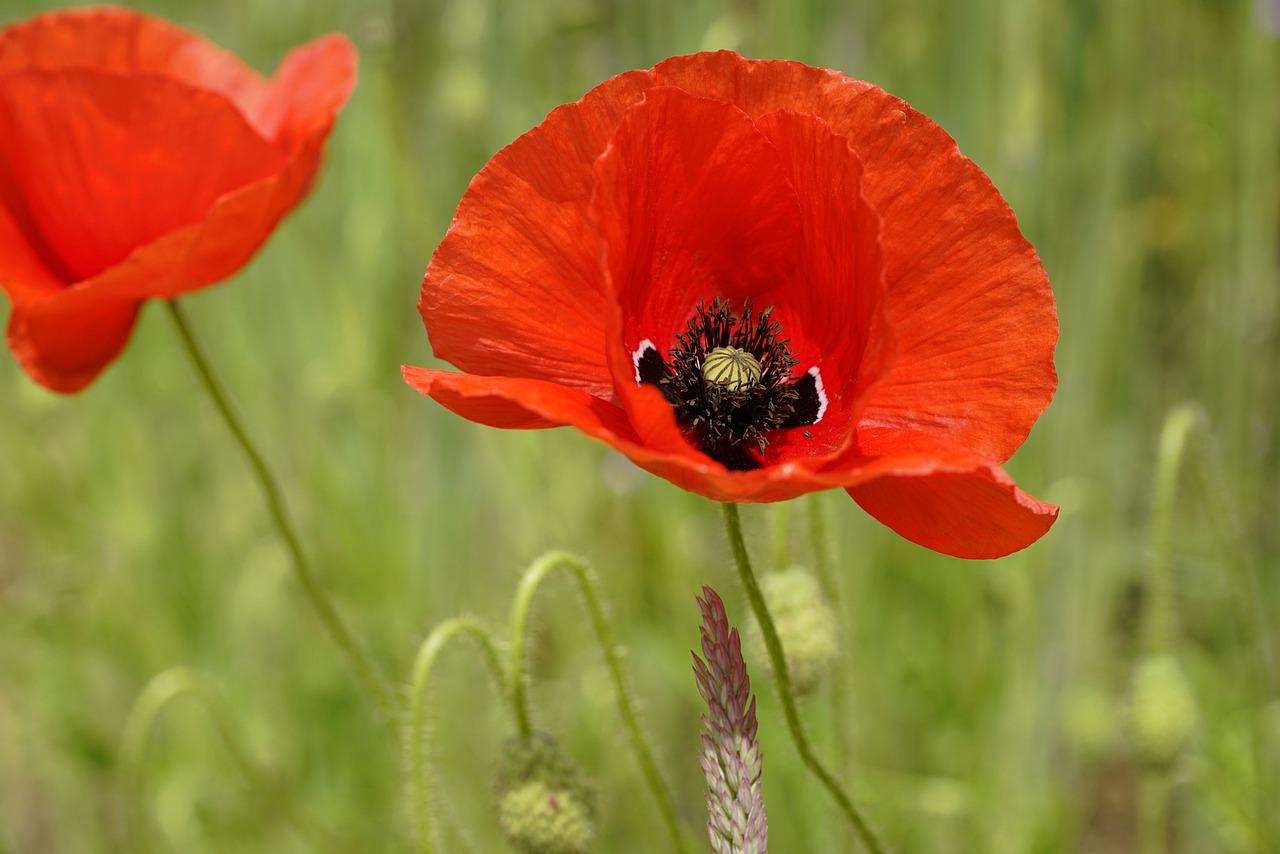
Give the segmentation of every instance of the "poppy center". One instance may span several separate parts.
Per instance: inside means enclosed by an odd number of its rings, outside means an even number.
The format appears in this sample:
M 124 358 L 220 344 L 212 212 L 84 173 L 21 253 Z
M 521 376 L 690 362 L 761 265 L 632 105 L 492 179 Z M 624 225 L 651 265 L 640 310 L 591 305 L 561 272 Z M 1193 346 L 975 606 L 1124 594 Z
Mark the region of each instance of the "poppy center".
M 759 468 L 772 431 L 815 423 L 824 414 L 826 401 L 817 367 L 794 379 L 791 374 L 797 363 L 779 324 L 771 319 L 772 307 L 756 314 L 748 301 L 737 314 L 726 299 L 715 299 L 710 306 L 701 304 L 664 359 L 650 340 L 643 340 L 634 355 L 637 382 L 656 385 L 674 409 L 677 422 L 694 445 L 729 469 L 742 471 Z

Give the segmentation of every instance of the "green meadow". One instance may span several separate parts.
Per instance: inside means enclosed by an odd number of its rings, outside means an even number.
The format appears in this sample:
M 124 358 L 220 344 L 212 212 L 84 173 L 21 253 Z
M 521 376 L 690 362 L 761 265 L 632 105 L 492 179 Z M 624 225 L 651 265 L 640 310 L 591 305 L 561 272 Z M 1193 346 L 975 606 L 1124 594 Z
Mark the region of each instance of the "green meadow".
M 882 528 L 841 491 L 742 511 L 756 569 L 817 564 L 809 523 L 817 512 L 828 526 L 841 648 L 837 671 L 800 704 L 812 741 L 894 852 L 1280 852 L 1280 191 L 1280 39 L 1267 30 L 1266 5 L 1236 0 L 654 0 L 370 0 L 160 0 L 137 5 L 190 27 L 268 71 L 289 47 L 333 30 L 349 34 L 361 52 L 360 84 L 336 126 L 316 189 L 236 278 L 183 301 L 194 329 L 279 478 L 320 582 L 377 664 L 407 691 L 418 646 L 437 623 L 463 613 L 492 630 L 508 652 L 512 602 L 523 571 L 546 550 L 569 549 L 592 565 L 644 730 L 694 851 L 706 850 L 704 784 L 698 761 L 701 705 L 690 667 L 702 584 L 716 587 L 738 626 L 750 624 L 716 505 L 649 475 L 573 430 L 500 432 L 465 422 L 403 385 L 400 364 L 435 365 L 415 304 L 422 273 L 471 177 L 497 149 L 607 76 L 681 53 L 720 47 L 836 68 L 898 94 L 942 124 L 1007 197 L 1052 279 L 1060 314 L 1059 393 L 1008 468 L 1024 489 L 1063 508 L 1055 528 L 1032 548 L 996 562 L 966 562 L 931 553 Z M 414 847 L 402 739 L 379 718 L 299 590 L 250 472 L 198 381 L 161 306 L 149 306 L 124 356 L 83 394 L 61 397 L 34 385 L 4 351 L 0 383 L 0 852 L 400 852 Z M 567 575 L 548 579 L 533 605 L 528 667 L 533 725 L 557 738 L 599 793 L 598 852 L 670 851 L 659 811 L 630 748 L 590 617 Z M 474 647 L 463 643 L 444 652 L 426 694 L 437 851 L 506 851 L 493 806 L 494 775 L 513 720 Z M 831 800 L 795 754 L 763 653 L 748 644 L 745 654 L 757 696 L 771 843 L 775 852 L 857 851 Z M 188 667 L 209 690 L 174 698 L 139 736 L 135 702 L 155 675 Z M 0 26 L 54 6 L 37 0 L 4 0 Z M 1134 697 L 1135 674 L 1170 670 L 1184 675 Z M 1150 740 L 1179 735 L 1162 762 L 1151 759 Z

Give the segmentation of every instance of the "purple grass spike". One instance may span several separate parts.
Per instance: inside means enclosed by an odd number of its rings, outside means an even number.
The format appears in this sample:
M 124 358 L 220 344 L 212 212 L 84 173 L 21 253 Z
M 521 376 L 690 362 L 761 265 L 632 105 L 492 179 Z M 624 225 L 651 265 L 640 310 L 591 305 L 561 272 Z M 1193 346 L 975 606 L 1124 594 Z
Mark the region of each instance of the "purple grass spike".
M 755 698 L 750 695 L 750 682 L 737 629 L 730 627 L 722 599 L 710 586 L 703 586 L 703 596 L 697 600 L 702 613 L 701 646 L 705 660 L 693 652 L 693 668 L 699 690 L 708 707 L 702 741 L 701 765 L 707 781 L 708 831 L 713 852 L 717 854 L 765 854 L 767 850 L 767 823 L 761 787 L 762 762 L 758 742 Z

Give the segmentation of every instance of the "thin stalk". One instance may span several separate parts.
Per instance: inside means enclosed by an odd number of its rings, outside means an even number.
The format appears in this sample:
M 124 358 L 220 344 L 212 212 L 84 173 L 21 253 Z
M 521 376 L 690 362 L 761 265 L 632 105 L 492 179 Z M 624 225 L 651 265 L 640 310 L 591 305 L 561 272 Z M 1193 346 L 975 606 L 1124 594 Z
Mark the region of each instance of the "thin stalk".
M 1251 732 L 1254 743 L 1253 760 L 1255 780 L 1256 851 L 1274 850 L 1280 841 L 1267 793 L 1275 790 L 1273 783 L 1274 771 L 1271 743 L 1263 717 L 1269 701 L 1277 695 L 1277 672 L 1269 611 L 1259 564 L 1250 550 L 1244 544 L 1244 533 L 1204 415 L 1201 411 L 1197 419 L 1203 433 L 1198 456 L 1198 471 L 1220 548 L 1227 554 L 1239 613 L 1252 617 L 1254 638 L 1244 640 L 1254 651 L 1251 661 L 1254 707 L 1251 711 Z M 1237 627 L 1242 635 L 1246 634 L 1243 621 Z
M 831 607 L 839 617 L 844 617 L 832 566 L 833 561 L 823 502 L 823 492 L 811 494 L 806 501 L 808 521 L 808 530 L 812 545 L 815 573 Z M 846 775 L 851 759 L 852 752 L 846 723 L 846 710 L 847 706 L 846 685 L 847 666 L 843 653 L 832 670 L 829 691 L 829 698 L 834 736 L 837 768 L 842 777 Z
M 260 800 L 264 808 L 278 810 L 312 846 L 331 851 L 339 851 L 345 848 L 301 812 L 284 789 L 276 785 L 252 761 L 236 737 L 229 710 L 219 693 L 201 674 L 184 667 L 178 667 L 163 672 L 152 678 L 140 693 L 127 718 L 120 753 L 121 766 L 126 777 L 127 828 L 132 839 L 131 848 L 140 851 L 153 850 L 149 820 L 143 807 L 143 772 L 149 743 L 163 713 L 174 701 L 184 696 L 193 697 L 211 717 L 228 754 L 249 787 Z
M 437 626 L 421 644 L 415 661 L 409 699 L 410 711 L 407 737 L 411 782 L 413 789 L 411 804 L 412 818 L 422 853 L 430 854 L 432 847 L 427 748 L 426 743 L 426 694 L 432 669 L 444 648 L 454 639 L 469 637 L 478 645 L 487 666 L 503 696 L 507 696 L 505 676 L 497 647 L 487 631 L 473 619 L 458 617 L 446 621 Z
M 789 734 L 803 762 L 828 791 L 857 834 L 865 848 L 874 854 L 881 854 L 886 850 L 839 782 L 817 757 L 813 751 L 800 719 L 781 641 L 751 565 L 743 536 L 739 511 L 735 504 L 724 503 L 722 507 L 727 536 L 739 575 L 760 628 L 769 655 Z
M 234 411 L 227 394 L 195 337 L 185 313 L 176 300 L 167 301 L 168 311 L 184 348 L 213 404 L 242 451 L 259 484 L 272 522 L 289 555 L 296 579 L 317 616 L 333 640 L 345 655 L 369 698 L 389 722 L 395 722 L 397 707 L 393 695 L 376 668 L 357 642 L 316 578 L 286 509 L 281 490 L 263 455 L 249 437 L 246 430 Z
M 510 676 L 512 702 L 520 734 L 527 737 L 533 733 L 524 671 L 530 611 L 535 595 L 543 580 L 554 571 L 563 570 L 573 578 L 585 604 L 614 688 L 617 708 L 636 758 L 659 809 L 673 845 L 681 853 L 689 851 L 677 818 L 674 796 L 661 774 L 639 723 L 636 707 L 622 669 L 619 651 L 590 570 L 579 558 L 563 552 L 551 552 L 534 561 L 521 580 L 513 604 Z

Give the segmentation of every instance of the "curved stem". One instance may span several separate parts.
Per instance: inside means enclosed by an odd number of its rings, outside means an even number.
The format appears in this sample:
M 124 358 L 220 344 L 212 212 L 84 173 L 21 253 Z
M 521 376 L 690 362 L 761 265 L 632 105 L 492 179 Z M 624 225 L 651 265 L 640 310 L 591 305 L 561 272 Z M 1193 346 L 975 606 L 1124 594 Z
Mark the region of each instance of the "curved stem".
M 149 821 L 142 806 L 143 771 L 150 738 L 166 708 L 174 701 L 184 696 L 194 697 L 211 717 L 228 754 L 249 786 L 267 807 L 280 810 L 302 835 L 315 846 L 334 851 L 344 849 L 331 836 L 298 811 L 296 805 L 249 758 L 236 737 L 229 712 L 220 695 L 203 675 L 184 667 L 178 667 L 163 672 L 152 678 L 140 693 L 127 718 L 119 758 L 127 780 L 127 826 L 133 838 L 132 848 L 143 851 L 152 849 Z
M 289 555 L 297 580 L 317 616 L 334 641 L 344 653 L 368 695 L 388 721 L 395 721 L 396 705 L 391 692 L 368 657 L 362 650 L 316 578 L 285 507 L 281 491 L 262 454 L 251 440 L 232 407 L 228 397 L 203 351 L 197 342 L 184 312 L 175 299 L 167 302 L 168 311 L 184 347 L 212 402 L 243 452 L 260 486 L 272 522 Z
M 739 575 L 760 628 L 769 655 L 785 718 L 790 735 L 803 762 L 829 792 L 858 835 L 864 847 L 875 854 L 881 854 L 885 849 L 835 777 L 822 764 L 813 751 L 800 719 L 781 642 L 753 570 L 743 537 L 739 512 L 735 505 L 726 503 L 722 505 L 727 536 Z
M 1144 625 L 1145 642 L 1150 653 L 1168 652 L 1173 643 L 1175 616 L 1170 560 L 1172 521 L 1182 463 L 1189 434 L 1198 422 L 1198 412 L 1190 406 L 1179 406 L 1167 416 L 1160 436 L 1153 492 L 1149 578 L 1151 589 L 1151 602 Z
M 640 726 L 635 706 L 622 669 L 618 648 L 590 571 L 580 559 L 564 552 L 551 552 L 534 561 L 521 580 L 513 606 L 510 681 L 513 705 L 520 734 L 527 736 L 533 732 L 524 674 L 529 614 L 536 591 L 547 576 L 557 570 L 564 570 L 574 579 L 586 606 L 613 685 L 618 710 L 637 760 L 660 811 L 674 846 L 680 852 L 688 851 L 676 814 L 673 795 L 662 776 Z
M 421 851 L 427 854 L 432 851 L 427 750 L 425 729 L 426 719 L 425 701 L 429 678 L 434 665 L 444 648 L 455 638 L 469 637 L 476 642 L 501 693 L 506 697 L 505 676 L 497 648 L 489 633 L 473 619 L 458 617 L 447 620 L 436 627 L 421 644 L 415 660 L 409 698 L 410 710 L 407 738 L 411 780 L 413 788 L 412 806 L 413 820 Z

